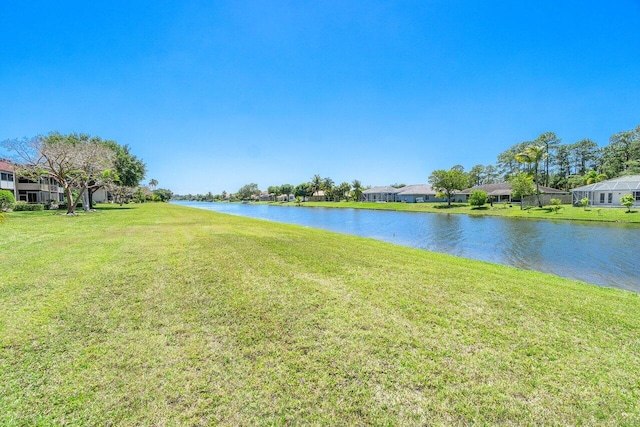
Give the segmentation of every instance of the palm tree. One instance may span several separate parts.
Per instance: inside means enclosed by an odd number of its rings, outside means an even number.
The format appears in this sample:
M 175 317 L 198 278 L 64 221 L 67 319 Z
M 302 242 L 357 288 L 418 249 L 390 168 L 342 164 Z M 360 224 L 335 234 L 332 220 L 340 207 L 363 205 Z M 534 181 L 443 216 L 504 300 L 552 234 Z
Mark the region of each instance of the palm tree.
M 322 189 L 324 190 L 325 194 L 325 200 L 328 200 L 330 197 L 333 201 L 334 195 L 334 190 L 335 184 L 333 180 L 329 177 L 327 177 L 323 179 L 322 184 Z
M 154 179 L 152 179 L 150 180 L 148 185 L 153 189 L 158 185 L 158 181 Z
M 318 194 L 322 187 L 322 179 L 320 175 L 316 174 L 312 178 L 310 182 L 310 185 L 312 189 L 312 195 L 320 196 Z
M 352 183 L 353 191 L 353 195 L 356 201 L 360 201 L 363 193 L 362 189 L 362 185 L 360 181 L 356 179 L 354 179 Z
M 521 163 L 525 163 L 529 165 L 533 165 L 534 174 L 534 178 L 536 183 L 536 192 L 538 201 L 538 205 L 541 209 L 542 203 L 540 198 L 539 183 L 539 163 L 546 159 L 548 155 L 544 146 L 540 145 L 530 145 L 521 152 L 516 155 L 516 160 Z

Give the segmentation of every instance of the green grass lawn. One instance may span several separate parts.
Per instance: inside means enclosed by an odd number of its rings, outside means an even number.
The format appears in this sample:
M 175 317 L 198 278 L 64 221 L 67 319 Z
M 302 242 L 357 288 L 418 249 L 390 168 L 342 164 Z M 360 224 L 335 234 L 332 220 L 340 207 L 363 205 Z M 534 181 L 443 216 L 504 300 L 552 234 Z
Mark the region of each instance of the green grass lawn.
M 519 206 L 497 203 L 493 206 L 487 205 L 480 208 L 473 208 L 465 203 L 454 203 L 449 208 L 446 203 L 402 203 L 396 202 L 384 203 L 362 202 L 304 202 L 300 206 L 313 207 L 344 208 L 404 211 L 417 212 L 440 213 L 501 216 L 537 219 L 570 220 L 640 223 L 640 209 L 636 207 L 627 212 L 627 208 L 601 208 L 589 207 L 585 209 L 581 207 L 575 207 L 571 205 L 563 205 L 556 213 L 548 206 L 541 208 L 535 207 L 521 210 Z M 273 205 L 290 206 L 297 206 L 295 202 L 282 203 L 278 202 L 269 202 Z
M 0 425 L 251 425 L 255 424 L 394 425 L 640 425 L 640 298 L 638 294 L 594 286 L 553 276 L 397 246 L 373 240 L 164 204 L 146 204 L 103 208 L 98 212 L 70 217 L 44 212 L 10 213 L 0 227 L 0 376 Z

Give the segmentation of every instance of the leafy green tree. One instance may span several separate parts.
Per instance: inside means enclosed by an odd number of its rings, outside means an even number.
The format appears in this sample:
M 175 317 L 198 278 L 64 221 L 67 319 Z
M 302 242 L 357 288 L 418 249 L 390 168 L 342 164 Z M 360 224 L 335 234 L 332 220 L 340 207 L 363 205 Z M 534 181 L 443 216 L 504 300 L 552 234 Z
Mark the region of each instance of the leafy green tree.
M 114 196 L 117 202 L 122 203 L 124 197 L 130 197 L 135 191 L 135 189 L 144 178 L 146 173 L 146 166 L 143 161 L 132 154 L 128 145 L 121 146 L 114 141 L 104 141 L 105 145 L 115 152 L 114 169 L 100 181 L 93 182 L 89 189 L 89 203 L 91 207 L 93 203 L 92 194 L 104 185 Z M 159 182 L 152 178 L 149 185 L 155 188 Z
M 156 188 L 158 184 L 158 181 L 155 179 L 151 179 L 148 185 L 152 190 Z
M 553 158 L 556 168 L 556 172 L 550 181 L 550 186 L 557 188 L 562 188 L 567 189 L 568 178 L 571 174 L 571 167 L 572 163 L 571 154 L 571 146 L 567 145 L 560 145 L 556 147 L 555 154 Z
M 475 190 L 471 192 L 469 199 L 469 204 L 473 207 L 478 208 L 486 204 L 488 199 L 488 196 L 486 192 L 481 190 Z
M 516 157 L 520 153 L 527 147 L 533 143 L 529 141 L 519 143 L 512 146 L 498 155 L 497 162 L 498 168 L 503 179 L 508 181 L 513 176 L 526 170 L 523 163 L 517 161 Z
M 598 173 L 594 170 L 590 170 L 583 178 L 584 181 L 587 185 L 596 183 L 601 182 L 607 179 L 608 178 L 606 174 Z
M 626 194 L 621 197 L 621 204 L 626 207 L 627 207 L 628 211 L 626 212 L 631 212 L 631 208 L 636 200 L 632 194 Z
M 363 191 L 363 187 L 360 181 L 356 179 L 354 179 L 351 184 L 353 190 L 352 191 L 352 196 L 355 201 L 358 202 L 362 199 Z
M 155 190 L 153 190 L 152 194 L 155 199 L 161 202 L 169 202 L 173 196 L 173 194 L 171 190 L 159 188 Z
M 14 195 L 11 191 L 7 190 L 0 190 L 0 210 L 5 211 L 12 208 L 15 202 L 15 199 Z
M 313 190 L 310 183 L 304 183 L 299 184 L 295 187 L 294 192 L 294 196 L 304 201 L 308 197 L 312 195 L 313 194 Z
M 495 166 L 491 165 L 489 165 L 484 168 L 484 173 L 483 184 L 490 184 L 499 182 L 500 178 L 500 174 L 498 170 Z
M 542 159 L 540 159 L 544 161 L 544 176 L 543 181 L 545 186 L 549 185 L 549 163 L 550 158 L 554 153 L 557 148 L 560 144 L 561 140 L 552 132 L 545 132 L 536 139 L 534 143 L 537 146 L 542 146 L 544 149 L 544 151 L 547 155 Z
M 281 190 L 279 186 L 269 186 L 267 189 L 267 191 L 270 197 L 274 201 L 276 201 L 278 196 L 281 194 Z
M 520 153 L 516 156 L 516 160 L 521 163 L 533 165 L 534 180 L 536 184 L 536 193 L 538 201 L 538 206 L 542 208 L 542 202 L 540 197 L 539 184 L 540 180 L 539 173 L 539 168 L 540 162 L 546 159 L 548 155 L 544 146 L 540 145 L 531 145 L 527 147 Z
M 280 193 L 286 195 L 287 197 L 287 201 L 289 201 L 290 196 L 294 191 L 294 187 L 290 184 L 284 184 L 280 186 Z
M 483 184 L 484 182 L 485 166 L 479 164 L 472 167 L 468 173 L 469 179 L 468 187 L 478 186 Z
M 456 193 L 466 188 L 468 183 L 468 175 L 458 168 L 454 169 L 453 168 L 449 170 L 437 170 L 433 171 L 428 180 L 432 188 L 446 197 L 449 208 L 451 205 L 451 200 Z
M 339 201 L 348 197 L 350 192 L 351 192 L 351 186 L 352 185 L 347 182 L 343 182 L 334 188 L 334 200 Z
M 4 141 L 4 146 L 15 152 L 22 168 L 18 174 L 32 178 L 44 177 L 55 180 L 62 187 L 67 204 L 67 214 L 75 214 L 75 209 L 81 198 L 96 182 L 103 182 L 113 177 L 115 152 L 101 138 L 83 134 L 72 133 L 65 136 L 55 131 L 45 136 L 39 136 L 29 139 Z
M 593 169 L 599 157 L 599 148 L 597 143 L 589 139 L 583 139 L 569 146 L 570 156 L 573 163 L 576 174 L 584 175 L 589 168 Z
M 311 195 L 315 194 L 319 194 L 319 191 L 322 189 L 323 185 L 323 181 L 320 175 L 317 174 L 312 177 L 310 184 L 312 190 L 312 194 Z
M 260 194 L 260 191 L 257 184 L 253 183 L 250 183 L 240 188 L 236 194 L 236 197 L 241 200 L 248 200 L 252 198 L 252 196 L 256 196 Z
M 610 137 L 610 144 L 603 149 L 602 154 L 602 165 L 603 171 L 609 176 L 613 177 L 630 172 L 629 169 L 634 167 L 634 162 L 640 161 L 640 125 L 632 130 L 620 132 L 615 134 Z
M 511 186 L 512 193 L 512 197 L 517 199 L 521 199 L 520 208 L 522 211 L 523 207 L 523 198 L 530 195 L 534 194 L 535 190 L 532 176 L 527 173 L 520 173 L 510 178 L 509 182 Z
M 329 177 L 325 177 L 322 181 L 322 190 L 324 190 L 325 194 L 325 200 L 333 200 L 334 194 L 334 188 L 335 184 L 333 180 Z

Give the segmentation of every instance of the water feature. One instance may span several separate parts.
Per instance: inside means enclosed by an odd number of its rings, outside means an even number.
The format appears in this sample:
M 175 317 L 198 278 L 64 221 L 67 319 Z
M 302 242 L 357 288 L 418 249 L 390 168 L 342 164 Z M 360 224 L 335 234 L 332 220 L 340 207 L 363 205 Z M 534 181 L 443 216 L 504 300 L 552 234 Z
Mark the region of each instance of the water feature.
M 441 252 L 463 257 L 514 266 L 520 268 L 540 271 L 597 284 L 640 292 L 640 227 L 636 224 L 602 223 L 589 223 L 573 221 L 554 221 L 513 219 L 497 217 L 367 210 L 359 209 L 315 208 L 270 205 L 194 202 L 175 202 L 184 205 L 225 213 L 300 225 L 377 239 L 401 245 Z

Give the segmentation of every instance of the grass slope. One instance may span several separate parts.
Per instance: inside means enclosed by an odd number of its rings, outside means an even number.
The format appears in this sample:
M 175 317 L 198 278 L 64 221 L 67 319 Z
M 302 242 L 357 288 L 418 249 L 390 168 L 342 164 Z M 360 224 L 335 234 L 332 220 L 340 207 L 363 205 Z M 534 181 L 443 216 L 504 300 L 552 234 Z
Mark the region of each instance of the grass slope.
M 522 210 L 516 205 L 509 205 L 497 203 L 492 207 L 488 205 L 478 208 L 472 208 L 468 204 L 456 203 L 449 207 L 444 203 L 403 203 L 395 202 L 383 203 L 361 202 L 344 202 L 304 202 L 300 206 L 311 207 L 344 208 L 419 212 L 457 214 L 500 216 L 516 218 L 563 220 L 571 220 L 609 222 L 617 222 L 640 223 L 640 212 L 637 207 L 628 212 L 627 208 L 600 208 L 590 207 L 585 209 L 581 207 L 575 207 L 571 205 L 562 205 L 561 209 L 555 212 L 548 206 L 542 208 L 534 207 Z M 297 206 L 295 202 L 260 202 L 270 204 L 284 206 Z
M 467 424 L 634 425 L 640 422 L 640 299 L 637 294 L 593 286 L 552 276 L 386 244 L 377 241 L 164 204 L 148 204 L 70 217 L 40 213 L 13 213 L 0 226 L 0 272 L 0 425 L 129 425 L 284 424 L 463 425 Z

